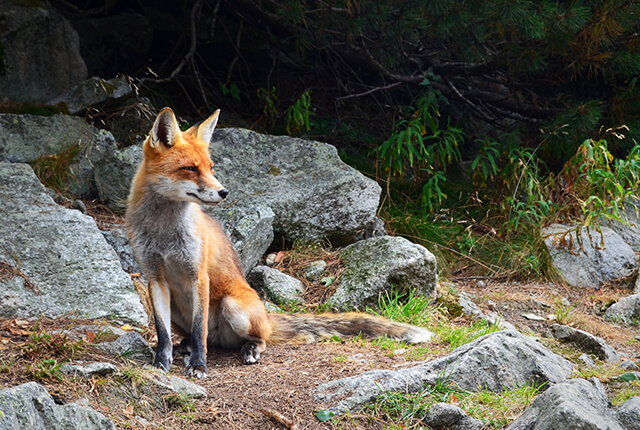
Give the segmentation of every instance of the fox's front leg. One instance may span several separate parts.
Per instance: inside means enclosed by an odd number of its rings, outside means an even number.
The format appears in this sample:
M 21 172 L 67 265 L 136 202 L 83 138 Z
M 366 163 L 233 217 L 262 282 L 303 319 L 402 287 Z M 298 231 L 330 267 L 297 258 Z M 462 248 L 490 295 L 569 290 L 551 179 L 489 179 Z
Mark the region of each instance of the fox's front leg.
M 207 273 L 203 271 L 198 275 L 198 278 L 192 283 L 193 287 L 193 316 L 191 338 L 190 337 L 191 354 L 186 369 L 187 376 L 201 379 L 207 377 L 207 367 L 206 363 L 207 345 L 209 306 L 209 278 Z
M 168 372 L 172 362 L 173 358 L 172 352 L 173 346 L 171 338 L 171 321 L 170 292 L 168 287 L 164 281 L 154 278 L 149 278 L 149 290 L 153 304 L 155 323 L 158 341 L 156 355 L 153 365 L 163 370 Z

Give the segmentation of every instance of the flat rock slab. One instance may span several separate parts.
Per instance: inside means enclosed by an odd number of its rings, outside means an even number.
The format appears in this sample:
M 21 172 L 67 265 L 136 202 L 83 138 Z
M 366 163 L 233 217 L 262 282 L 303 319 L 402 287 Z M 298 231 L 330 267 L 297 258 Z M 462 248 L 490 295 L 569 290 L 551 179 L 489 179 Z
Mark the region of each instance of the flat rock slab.
M 582 228 L 577 231 L 575 227 L 559 224 L 553 224 L 543 230 L 544 243 L 549 250 L 553 264 L 560 275 L 569 285 L 580 287 L 596 288 L 606 283 L 617 282 L 630 279 L 638 273 L 638 261 L 632 248 L 613 230 L 605 226 L 601 227 L 601 232 L 593 228 Z
M 118 257 L 99 231 L 93 219 L 76 210 L 67 209 L 54 203 L 29 166 L 24 164 L 0 163 L 0 211 L 2 218 L 0 225 L 0 261 L 15 271 L 16 277 L 0 280 L 0 317 L 36 317 L 44 315 L 52 318 L 73 312 L 89 318 L 116 316 L 124 317 L 143 324 L 147 324 L 147 316 L 132 283 L 130 276 L 122 270 Z
M 154 358 L 154 353 L 145 339 L 138 332 L 129 332 L 113 341 L 100 343 L 95 347 L 107 353 L 115 355 L 124 356 L 131 359 L 136 359 L 149 362 Z
M 163 373 L 157 370 L 153 370 L 146 373 L 147 379 L 153 383 L 164 388 L 168 389 L 177 394 L 184 395 L 193 398 L 206 398 L 207 396 L 206 388 L 188 381 L 182 378 L 168 374 Z
M 0 430 L 52 430 L 57 429 L 92 430 L 114 430 L 117 428 L 105 416 L 89 407 L 75 404 L 58 405 L 44 387 L 34 382 L 30 382 L 25 384 L 0 390 Z
M 96 376 L 105 376 L 113 374 L 117 372 L 118 368 L 114 365 L 110 363 L 97 362 L 84 365 L 66 363 L 59 368 L 61 372 L 68 375 L 85 378 Z
M 505 389 L 513 389 L 528 384 L 545 388 L 553 384 L 563 381 L 571 375 L 572 364 L 560 356 L 550 351 L 531 339 L 517 332 L 511 331 L 503 331 L 486 335 L 456 349 L 450 355 L 410 368 L 393 371 L 383 370 L 368 371 L 358 376 L 343 378 L 318 386 L 315 393 L 316 399 L 334 403 L 329 409 L 335 413 L 357 410 L 384 391 L 417 392 L 423 389 L 425 384 L 432 385 L 442 379 L 464 389 L 472 391 L 485 390 L 501 392 Z
M 556 339 L 577 344 L 584 351 L 592 353 L 602 360 L 609 362 L 619 362 L 621 358 L 620 354 L 605 342 L 604 339 L 597 337 L 587 332 L 567 326 L 558 324 L 553 324 L 551 327 L 551 332 Z

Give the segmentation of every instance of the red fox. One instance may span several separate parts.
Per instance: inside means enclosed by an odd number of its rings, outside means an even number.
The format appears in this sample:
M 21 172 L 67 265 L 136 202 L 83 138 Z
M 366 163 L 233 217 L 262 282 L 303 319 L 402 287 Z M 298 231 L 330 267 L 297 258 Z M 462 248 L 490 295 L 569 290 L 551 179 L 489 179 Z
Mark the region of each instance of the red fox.
M 209 154 L 209 143 L 218 120 L 219 110 L 202 123 L 182 132 L 171 109 L 165 107 L 159 114 L 143 146 L 144 157 L 133 180 L 128 201 L 126 220 L 128 235 L 135 255 L 147 277 L 149 293 L 153 304 L 158 343 L 154 366 L 168 371 L 173 359 L 172 328 L 188 342 L 191 352 L 186 364 L 186 376 L 201 378 L 207 377 L 206 354 L 208 346 L 240 350 L 242 361 L 246 364 L 257 363 L 267 343 L 307 343 L 336 336 L 363 335 L 369 337 L 387 336 L 412 343 L 427 342 L 433 335 L 426 329 L 359 313 L 289 316 L 280 314 L 268 314 L 258 294 L 248 285 L 236 252 L 220 225 L 202 211 L 200 204 L 214 205 L 222 201 L 229 193 L 214 176 L 213 164 Z

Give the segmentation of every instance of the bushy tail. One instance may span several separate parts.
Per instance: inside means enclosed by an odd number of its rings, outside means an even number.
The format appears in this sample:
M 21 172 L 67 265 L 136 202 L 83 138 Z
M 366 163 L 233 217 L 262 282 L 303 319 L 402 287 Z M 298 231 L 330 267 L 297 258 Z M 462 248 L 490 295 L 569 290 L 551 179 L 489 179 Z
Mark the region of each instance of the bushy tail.
M 427 342 L 435 335 L 427 329 L 407 324 L 396 322 L 383 318 L 361 313 L 351 312 L 352 313 L 324 314 L 299 314 L 295 315 L 279 314 L 268 314 L 273 330 L 268 342 L 276 344 L 306 344 L 337 337 L 341 339 L 361 335 L 368 338 L 378 338 L 386 336 L 390 338 L 405 341 L 409 343 L 422 343 Z

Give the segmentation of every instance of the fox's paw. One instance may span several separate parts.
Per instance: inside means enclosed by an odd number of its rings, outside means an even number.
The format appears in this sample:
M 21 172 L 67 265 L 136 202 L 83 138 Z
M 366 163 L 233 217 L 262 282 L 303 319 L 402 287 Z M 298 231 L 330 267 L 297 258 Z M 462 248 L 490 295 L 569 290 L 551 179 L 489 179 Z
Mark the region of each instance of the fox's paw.
M 165 372 L 168 372 L 170 368 L 172 360 L 171 356 L 167 357 L 157 353 L 153 363 L 153 366 Z
M 258 362 L 260 358 L 260 353 L 258 345 L 254 342 L 250 341 L 244 344 L 241 349 L 241 357 L 244 364 L 254 364 Z
M 199 362 L 194 362 L 194 360 L 190 360 L 186 366 L 185 375 L 191 378 L 203 379 L 208 376 L 206 363 L 203 361 Z

